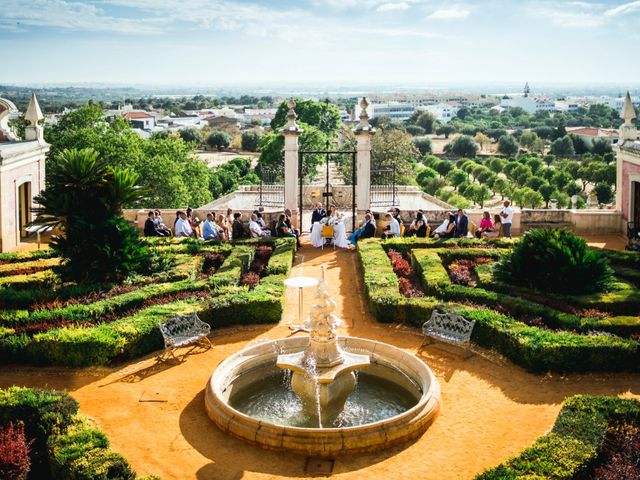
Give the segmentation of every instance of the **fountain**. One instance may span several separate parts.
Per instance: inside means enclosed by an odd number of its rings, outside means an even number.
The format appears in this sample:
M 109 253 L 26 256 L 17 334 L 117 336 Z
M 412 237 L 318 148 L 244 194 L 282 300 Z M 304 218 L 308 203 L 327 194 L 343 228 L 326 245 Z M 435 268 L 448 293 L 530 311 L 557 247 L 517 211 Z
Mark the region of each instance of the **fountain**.
M 205 404 L 209 417 L 225 432 L 263 447 L 316 456 L 331 456 L 349 453 L 370 452 L 414 439 L 423 433 L 434 419 L 439 407 L 439 385 L 429 368 L 418 358 L 394 346 L 362 338 L 338 336 L 337 329 L 342 322 L 333 312 L 336 305 L 329 295 L 323 274 L 317 290 L 316 301 L 304 326 L 308 336 L 284 338 L 251 346 L 225 359 L 215 370 L 207 386 Z
M 301 400 L 303 409 L 313 420 L 317 419 L 319 427 L 331 425 L 343 410 L 346 399 L 352 392 L 356 384 L 356 377 L 353 371 L 368 366 L 370 362 L 370 356 L 342 351 L 337 342 L 337 328 L 342 322 L 333 312 L 336 305 L 327 292 L 323 268 L 323 277 L 319 284 L 316 297 L 318 301 L 311 309 L 309 321 L 305 325 L 309 332 L 309 345 L 301 352 L 277 355 L 276 367 L 292 370 L 291 387 Z

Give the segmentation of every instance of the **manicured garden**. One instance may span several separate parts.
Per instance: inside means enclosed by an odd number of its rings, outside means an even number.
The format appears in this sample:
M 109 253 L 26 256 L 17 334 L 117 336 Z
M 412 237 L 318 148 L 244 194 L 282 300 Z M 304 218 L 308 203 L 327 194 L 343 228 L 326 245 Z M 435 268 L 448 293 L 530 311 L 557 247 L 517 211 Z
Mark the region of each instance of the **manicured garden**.
M 78 403 L 66 393 L 57 391 L 13 387 L 0 391 L 0 478 L 11 480 L 23 480 L 27 478 L 46 480 L 93 479 L 136 480 L 136 475 L 125 458 L 110 449 L 108 440 L 105 434 L 94 426 L 89 419 L 78 414 Z M 146 477 L 150 480 L 158 477 Z
M 367 300 L 372 313 L 379 322 L 402 322 L 419 327 L 428 319 L 434 309 L 456 312 L 476 322 L 471 341 L 482 347 L 495 350 L 530 371 L 638 371 L 640 367 L 640 292 L 638 288 L 640 257 L 635 253 L 607 252 L 597 253 L 570 243 L 572 255 L 567 264 L 582 266 L 581 276 L 562 279 L 563 257 L 567 252 L 548 250 L 538 254 L 515 255 L 525 241 L 456 239 L 442 241 L 426 239 L 396 239 L 388 241 L 366 240 L 357 244 Z M 544 256 L 549 251 L 555 274 L 547 278 L 538 266 L 517 265 L 516 259 Z M 507 265 L 512 268 L 522 268 L 511 278 Z M 601 266 L 601 276 L 597 279 L 591 274 Z M 558 243 L 558 239 L 543 239 L 551 244 Z M 560 281 L 554 286 L 553 277 Z
M 476 480 L 502 480 L 523 478 L 568 479 L 580 478 L 610 480 L 640 478 L 640 402 L 636 400 L 597 396 L 584 396 L 578 395 L 566 400 L 550 433 L 541 437 L 530 447 L 525 450 L 518 456 L 478 476 Z
M 53 250 L 36 251 L 32 253 L 0 255 L 0 362 L 77 366 L 102 365 L 137 357 L 161 349 L 164 343 L 157 324 L 175 315 L 194 312 L 214 328 L 231 324 L 274 323 L 280 320 L 282 312 L 283 281 L 292 266 L 295 243 L 288 239 L 248 240 L 234 244 L 213 244 L 192 240 L 145 239 L 143 243 L 159 266 L 152 269 L 152 273 L 131 275 L 123 282 L 85 283 L 62 280 L 57 271 L 59 261 Z

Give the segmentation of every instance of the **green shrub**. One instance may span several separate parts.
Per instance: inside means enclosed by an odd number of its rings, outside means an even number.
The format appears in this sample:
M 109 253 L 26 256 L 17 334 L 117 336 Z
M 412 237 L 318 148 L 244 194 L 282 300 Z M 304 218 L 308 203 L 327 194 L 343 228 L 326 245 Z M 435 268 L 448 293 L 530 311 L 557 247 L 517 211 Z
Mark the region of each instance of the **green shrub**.
M 77 415 L 78 403 L 66 393 L 54 391 L 16 387 L 11 387 L 4 390 L 0 389 L 0 424 L 10 422 L 24 422 L 27 438 L 34 438 L 31 453 L 32 465 L 31 478 L 52 478 L 56 480 L 134 480 L 135 475 L 128 463 L 122 456 L 110 450 L 107 438 L 103 433 L 90 425 L 87 420 Z
M 525 450 L 518 456 L 494 468 L 489 469 L 477 476 L 475 480 L 538 479 L 556 479 L 568 480 L 578 478 L 590 478 L 590 473 L 601 451 L 606 433 L 612 425 L 625 422 L 631 423 L 636 425 L 640 423 L 640 401 L 610 397 L 585 396 L 579 395 L 566 399 L 551 433 L 539 438 L 531 447 Z
M 93 427 L 84 419 L 78 418 L 65 434 L 54 435 L 49 442 L 49 460 L 53 478 L 61 480 L 100 480 L 104 479 L 115 480 L 135 480 L 135 474 L 124 457 L 108 449 L 109 445 L 108 439 L 103 432 Z
M 496 276 L 501 281 L 545 291 L 561 293 L 586 293 L 603 291 L 610 287 L 612 279 L 612 272 L 605 258 L 597 252 L 588 249 L 584 240 L 566 229 L 533 229 L 526 233 L 509 254 L 505 255 L 496 268 Z

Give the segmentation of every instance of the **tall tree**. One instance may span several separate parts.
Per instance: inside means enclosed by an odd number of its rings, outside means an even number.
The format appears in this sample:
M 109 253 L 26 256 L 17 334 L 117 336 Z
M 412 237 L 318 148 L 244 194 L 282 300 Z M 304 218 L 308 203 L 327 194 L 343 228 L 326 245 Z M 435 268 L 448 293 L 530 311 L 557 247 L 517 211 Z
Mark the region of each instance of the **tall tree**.
M 51 245 L 61 258 L 60 272 L 65 280 L 80 282 L 95 282 L 118 281 L 142 267 L 148 254 L 139 242 L 137 233 L 122 216 L 123 206 L 134 202 L 142 197 L 143 191 L 136 186 L 137 176 L 129 171 L 109 166 L 107 162 L 100 158 L 98 152 L 90 148 L 80 150 L 74 149 L 61 151 L 58 164 L 50 179 L 49 186 L 35 198 L 40 206 L 36 211 L 38 215 L 36 223 L 59 227 L 62 234 L 53 238 Z

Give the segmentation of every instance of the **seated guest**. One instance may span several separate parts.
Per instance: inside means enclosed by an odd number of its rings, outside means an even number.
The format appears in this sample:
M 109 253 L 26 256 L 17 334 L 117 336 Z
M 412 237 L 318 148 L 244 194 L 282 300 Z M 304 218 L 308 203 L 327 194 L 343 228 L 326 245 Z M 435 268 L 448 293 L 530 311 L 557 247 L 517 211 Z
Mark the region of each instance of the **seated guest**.
M 221 239 L 226 241 L 230 240 L 230 234 L 231 234 L 226 217 L 222 214 L 220 214 L 217 219 L 217 225 L 220 230 L 219 229 Z
M 459 237 L 466 237 L 468 233 L 468 217 L 464 213 L 462 209 L 458 209 L 455 221 L 456 227 L 456 231 L 455 235 Z
M 312 220 L 311 218 L 312 225 L 317 222 L 320 222 L 327 214 L 326 210 L 323 208 L 321 203 L 317 203 L 315 208 L 312 213 Z
M 398 221 L 391 213 L 387 213 L 385 217 L 386 220 L 389 221 L 388 229 L 383 230 L 383 238 L 400 237 L 400 225 Z
M 278 220 L 276 227 L 276 237 L 285 237 L 298 238 L 291 230 L 286 221 L 286 214 L 280 214 Z
M 219 227 L 217 225 L 214 220 L 214 217 L 212 213 L 208 213 L 202 227 L 202 237 L 206 240 L 221 240 Z
M 256 216 L 258 225 L 263 229 L 267 228 L 267 226 L 265 220 L 264 220 L 261 212 L 257 210 L 253 212 Z
M 154 222 L 156 226 L 157 231 L 164 235 L 165 236 L 171 236 L 171 231 L 163 222 L 163 220 L 161 216 L 161 213 L 157 208 L 154 212 Z
M 483 217 L 480 222 L 478 230 L 476 230 L 475 235 L 478 238 L 482 238 L 482 233 L 489 232 L 493 231 L 493 223 L 490 216 L 489 211 L 483 212 Z
M 494 215 L 493 227 L 491 231 L 483 231 L 481 236 L 484 238 L 497 238 L 501 237 L 502 233 L 502 217 L 499 215 Z
M 434 231 L 433 238 L 454 238 L 456 231 L 455 226 L 455 215 L 449 214 L 448 218 L 444 220 L 442 224 Z
M 418 211 L 414 220 L 410 225 L 407 230 L 405 234 L 406 237 L 410 237 L 414 236 L 424 238 L 428 236 L 428 226 L 423 214 L 421 211 Z
M 353 232 L 350 237 L 350 239 L 353 238 L 357 238 L 361 235 L 364 230 L 364 228 L 368 222 L 367 217 L 367 213 L 369 216 L 369 222 L 373 223 L 374 229 L 376 224 L 371 210 L 366 210 L 365 215 L 365 216 L 358 229 Z M 355 242 L 350 242 L 353 243 Z
M 194 233 L 187 218 L 186 213 L 182 211 L 179 211 L 179 217 L 175 224 L 175 236 L 181 238 L 194 236 Z
M 295 234 L 297 246 L 300 247 L 300 232 L 296 229 L 293 226 L 291 220 L 292 213 L 290 209 L 285 209 L 284 213 L 285 215 L 285 222 L 291 233 Z
M 181 211 L 177 211 L 176 214 L 176 218 L 174 220 L 174 233 L 175 231 L 176 224 L 180 218 L 181 213 L 182 213 Z
M 232 238 L 234 241 L 247 237 L 241 218 L 242 214 L 239 212 L 233 213 L 234 220 L 232 226 Z
M 249 223 L 249 230 L 252 238 L 266 237 L 270 237 L 270 232 L 266 230 L 263 230 L 258 222 L 258 218 L 255 213 L 251 215 Z
M 352 233 L 349 239 L 351 246 L 355 247 L 359 239 L 372 238 L 375 236 L 376 228 L 372 215 L 368 210 L 364 217 L 364 221 L 361 228 Z
M 166 236 L 159 232 L 154 220 L 155 218 L 155 214 L 152 210 L 148 212 L 148 217 L 145 222 L 144 227 L 144 237 L 159 236 Z

